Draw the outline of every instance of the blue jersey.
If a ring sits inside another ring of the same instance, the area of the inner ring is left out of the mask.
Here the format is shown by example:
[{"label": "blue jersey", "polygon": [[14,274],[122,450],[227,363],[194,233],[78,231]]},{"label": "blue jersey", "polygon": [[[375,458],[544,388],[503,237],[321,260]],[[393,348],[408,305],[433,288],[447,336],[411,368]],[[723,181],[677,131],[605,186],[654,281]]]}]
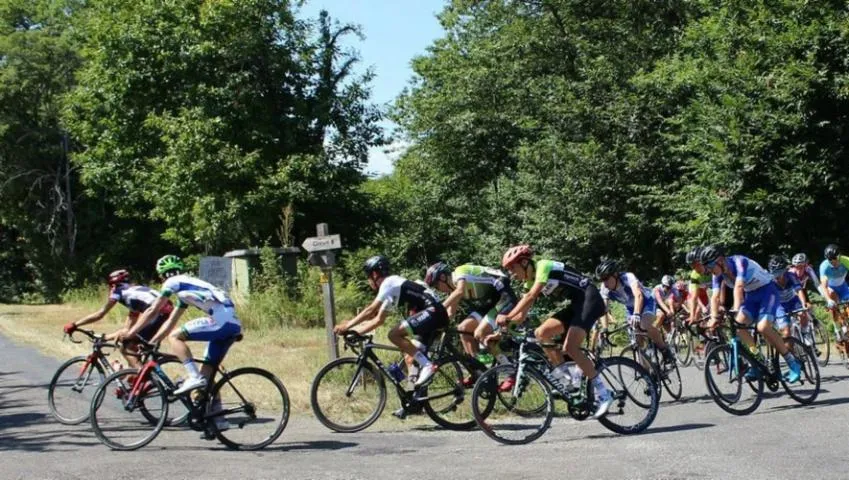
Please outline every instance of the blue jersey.
[{"label": "blue jersey", "polygon": [[633,312],[635,299],[631,286],[632,283],[637,283],[644,297],[644,308],[650,304],[654,304],[652,293],[647,288],[643,286],[633,273],[628,272],[619,274],[617,288],[613,290],[608,289],[603,283],[601,287],[600,293],[603,299],[616,301],[625,305],[629,312]]},{"label": "blue jersey", "polygon": [[836,267],[832,266],[829,260],[824,260],[821,264],[819,270],[821,278],[826,276],[829,287],[837,287],[844,284],[847,273],[849,273],[849,257],[844,256],[840,256],[838,266]]},{"label": "blue jersey", "polygon": [[[783,304],[790,302],[797,298],[797,294],[802,287],[795,274],[788,271],[775,281],[779,291],[779,301]],[[784,286],[778,280],[783,278]]]},{"label": "blue jersey", "polygon": [[728,271],[718,275],[714,275],[712,281],[712,288],[717,291],[723,283],[733,289],[737,278],[742,278],[744,285],[744,291],[750,292],[765,286],[773,282],[773,277],[755,261],[741,255],[733,255],[725,258],[726,266]]}]

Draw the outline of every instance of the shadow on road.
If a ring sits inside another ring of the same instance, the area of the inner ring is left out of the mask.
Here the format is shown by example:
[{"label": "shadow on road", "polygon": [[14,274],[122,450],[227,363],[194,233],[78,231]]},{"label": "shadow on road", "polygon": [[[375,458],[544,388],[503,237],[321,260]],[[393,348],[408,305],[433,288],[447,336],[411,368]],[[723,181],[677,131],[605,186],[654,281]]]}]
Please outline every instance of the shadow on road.
[{"label": "shadow on road", "polygon": [[24,431],[4,432],[0,437],[0,452],[7,451],[29,451],[33,452],[56,451],[78,451],[81,446],[90,446],[98,444],[97,440],[88,432],[75,432],[67,431],[39,432]]},{"label": "shadow on road", "polygon": [[278,443],[265,448],[263,451],[295,451],[304,450],[308,451],[313,450],[332,451],[345,449],[358,446],[358,443],[345,441],[323,440],[319,440],[315,441],[296,442],[286,443]]}]

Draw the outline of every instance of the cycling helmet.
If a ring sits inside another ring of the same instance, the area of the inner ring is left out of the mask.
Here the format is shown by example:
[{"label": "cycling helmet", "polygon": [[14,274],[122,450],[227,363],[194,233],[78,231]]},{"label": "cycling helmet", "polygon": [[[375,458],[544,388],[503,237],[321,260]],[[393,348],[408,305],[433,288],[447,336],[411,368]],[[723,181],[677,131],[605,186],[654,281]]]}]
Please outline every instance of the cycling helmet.
[{"label": "cycling helmet", "polygon": [[798,253],[792,257],[792,262],[791,262],[793,266],[800,266],[805,265],[809,262],[805,253]]},{"label": "cycling helmet", "polygon": [[716,246],[711,245],[702,248],[699,254],[699,262],[706,266],[715,262],[719,257],[724,256],[724,254],[720,248]]},{"label": "cycling helmet", "polygon": [[451,268],[446,263],[442,262],[438,262],[428,267],[424,280],[425,284],[432,288],[439,279],[441,275],[446,274],[444,275],[450,276],[452,272]]},{"label": "cycling helmet", "polygon": [[781,255],[775,255],[770,258],[768,265],[768,270],[773,276],[777,276],[781,275],[786,272],[789,266],[789,261],[785,256]]},{"label": "cycling helmet", "polygon": [[620,272],[621,270],[619,263],[615,260],[611,259],[604,259],[597,267],[595,271],[597,278],[603,279],[616,274]]},{"label": "cycling helmet", "polygon": [[169,277],[175,274],[178,274],[185,270],[185,266],[182,260],[178,257],[174,255],[166,255],[157,260],[156,265],[156,270],[159,275],[165,277]]},{"label": "cycling helmet", "polygon": [[688,287],[685,281],[681,280],[678,280],[675,284],[675,288],[680,291],[684,292],[688,291]]},{"label": "cycling helmet", "polygon": [[533,249],[528,245],[520,245],[509,248],[504,254],[502,260],[502,267],[507,268],[522,259],[530,259],[533,255]]},{"label": "cycling helmet", "polygon": [[699,261],[699,257],[703,247],[696,246],[686,254],[685,259],[686,264],[690,265]]},{"label": "cycling helmet", "polygon": [[837,258],[840,254],[838,246],[834,244],[830,244],[825,247],[824,254],[825,258],[829,260],[833,260]]},{"label": "cycling helmet", "polygon": [[675,279],[673,276],[669,275],[664,275],[661,280],[661,285],[667,288],[671,288],[675,283]]},{"label": "cycling helmet", "polygon": [[124,269],[120,269],[114,271],[109,274],[107,278],[107,284],[112,285],[123,283],[127,283],[130,277],[130,273]]},{"label": "cycling helmet", "polygon": [[389,275],[390,269],[390,262],[384,255],[376,255],[366,260],[363,268],[366,275],[370,276],[372,272],[377,272],[384,277]]}]

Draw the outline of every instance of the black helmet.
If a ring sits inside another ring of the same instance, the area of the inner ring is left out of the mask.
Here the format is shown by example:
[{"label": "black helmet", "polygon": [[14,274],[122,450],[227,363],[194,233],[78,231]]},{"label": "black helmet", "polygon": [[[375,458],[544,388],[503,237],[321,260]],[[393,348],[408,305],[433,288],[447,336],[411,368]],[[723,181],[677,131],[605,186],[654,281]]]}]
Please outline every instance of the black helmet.
[{"label": "black helmet", "polygon": [[833,260],[837,258],[840,254],[838,246],[834,244],[830,244],[825,247],[824,254],[825,258],[829,260]]},{"label": "black helmet", "polygon": [[781,255],[775,255],[770,258],[768,265],[768,271],[775,276],[782,274],[787,271],[789,265],[789,261],[785,256]]},{"label": "black helmet", "polygon": [[792,261],[791,262],[793,266],[797,266],[804,265],[808,263],[808,259],[805,253],[797,253],[792,257]]},{"label": "black helmet", "polygon": [[698,246],[686,253],[685,262],[689,265],[699,261],[700,254],[702,250],[702,247]]},{"label": "black helmet", "polygon": [[720,247],[712,245],[702,248],[699,254],[699,262],[704,265],[707,265],[716,261],[720,256],[725,256]]},{"label": "black helmet", "polygon": [[424,281],[429,287],[433,287],[435,283],[439,280],[440,275],[445,274],[450,275],[452,271],[450,267],[444,262],[437,262],[428,268],[425,276]]},{"label": "black helmet", "polygon": [[390,262],[384,255],[377,255],[366,260],[364,264],[364,271],[367,276],[370,276],[372,272],[377,272],[384,277],[389,275],[390,269]]},{"label": "black helmet", "polygon": [[601,279],[611,276],[620,272],[621,268],[619,264],[616,260],[612,259],[603,259],[601,263],[597,267],[595,271],[597,277]]}]

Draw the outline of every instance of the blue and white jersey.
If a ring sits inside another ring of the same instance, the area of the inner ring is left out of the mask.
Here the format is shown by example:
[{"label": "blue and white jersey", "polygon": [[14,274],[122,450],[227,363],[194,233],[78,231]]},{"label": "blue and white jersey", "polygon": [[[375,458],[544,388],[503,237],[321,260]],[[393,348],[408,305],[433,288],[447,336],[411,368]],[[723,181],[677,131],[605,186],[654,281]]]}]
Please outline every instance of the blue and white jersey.
[{"label": "blue and white jersey", "polygon": [[220,307],[233,308],[234,304],[230,299],[225,292],[209,283],[200,279],[183,274],[180,274],[166,279],[162,286],[161,295],[167,297],[176,294],[177,298],[177,308],[186,308],[187,305],[191,305],[211,315],[215,309]]},{"label": "blue and white jersey", "polygon": [[[785,273],[775,281],[779,291],[779,300],[782,304],[790,302],[797,298],[797,293],[801,290],[802,286],[795,274],[788,271]],[[783,280],[783,287],[780,281],[778,280]]]},{"label": "blue and white jersey", "polygon": [[725,258],[727,270],[720,275],[714,275],[712,281],[712,287],[714,290],[719,289],[723,282],[730,288],[734,288],[735,282],[737,278],[741,278],[744,283],[744,291],[749,292],[756,290],[773,282],[773,277],[755,261],[741,255],[733,255]]},{"label": "blue and white jersey", "polygon": [[602,282],[600,293],[603,299],[607,301],[612,300],[624,304],[629,311],[633,311],[635,298],[630,284],[637,283],[644,297],[643,306],[645,307],[650,304],[654,305],[654,299],[651,291],[644,287],[633,273],[627,272],[625,273],[620,273],[618,277],[618,283],[616,289],[610,290]]},{"label": "blue and white jersey", "polygon": [[820,277],[827,277],[827,282],[829,287],[838,287],[844,284],[847,273],[849,273],[849,257],[840,255],[837,267],[832,266],[829,260],[824,260],[821,264],[819,269],[820,273]]}]

